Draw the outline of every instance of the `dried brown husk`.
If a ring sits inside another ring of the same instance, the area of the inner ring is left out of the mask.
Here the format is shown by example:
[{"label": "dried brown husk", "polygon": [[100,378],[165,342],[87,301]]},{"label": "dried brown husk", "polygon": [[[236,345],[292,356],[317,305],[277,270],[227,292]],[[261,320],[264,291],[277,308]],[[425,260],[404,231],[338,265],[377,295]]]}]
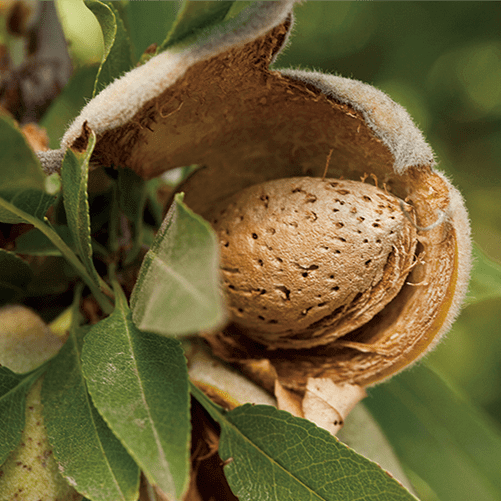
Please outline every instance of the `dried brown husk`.
[{"label": "dried brown husk", "polygon": [[[369,385],[387,378],[415,361],[438,342],[457,314],[465,294],[470,264],[469,223],[461,196],[445,177],[434,169],[433,153],[403,108],[373,87],[353,80],[311,72],[270,70],[269,65],[285,42],[292,23],[292,17],[285,12],[291,5],[287,2],[264,2],[276,18],[266,33],[256,29],[255,40],[247,32],[241,38],[235,29],[233,39],[209,40],[205,46],[158,56],[113,85],[87,106],[63,139],[63,148],[80,145],[79,131],[86,120],[98,138],[93,158],[98,164],[128,166],[145,178],[152,178],[171,168],[194,164],[202,165],[182,186],[188,205],[201,215],[207,216],[215,204],[248,186],[274,179],[297,176],[340,178],[358,180],[369,174],[388,191],[412,206],[417,232],[416,262],[399,294],[368,323],[330,344],[303,350],[270,349],[250,339],[234,325],[207,337],[216,354],[226,360],[236,362],[272,391],[275,373],[284,387],[303,391],[308,378],[330,378],[335,382]],[[162,57],[171,57],[166,86],[157,90],[154,96],[131,111],[122,92],[135,79],[144,77],[143,86],[148,87],[148,72]],[[120,99],[126,102],[106,116],[100,116],[100,109],[108,100],[112,105]],[[326,158],[330,155],[328,170],[324,173]]]}]

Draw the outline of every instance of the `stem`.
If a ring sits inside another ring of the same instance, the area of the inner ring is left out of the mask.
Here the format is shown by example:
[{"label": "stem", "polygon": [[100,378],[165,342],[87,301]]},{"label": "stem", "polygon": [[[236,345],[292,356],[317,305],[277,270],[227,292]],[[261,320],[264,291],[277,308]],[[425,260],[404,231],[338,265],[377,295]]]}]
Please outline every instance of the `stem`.
[{"label": "stem", "polygon": [[99,304],[104,313],[109,314],[113,313],[114,307],[112,303],[103,291],[113,297],[113,293],[110,287],[100,278],[99,285],[94,281],[87,271],[84,265],[74,253],[55,231],[47,224],[41,220],[18,208],[16,206],[0,197],[0,206],[32,225],[40,231],[51,240],[53,244],[57,247],[65,258],[76,270],[89,288]]},{"label": "stem", "polygon": [[223,416],[227,412],[222,407],[216,404],[201,390],[190,380],[189,382],[190,392],[209,414],[213,419],[221,424]]},{"label": "stem", "polygon": [[120,217],[120,213],[118,203],[118,194],[117,183],[114,183],[113,185],[111,207],[111,212],[109,222],[108,235],[109,247],[111,251],[112,255],[116,257],[118,251],[120,247],[118,232]]},{"label": "stem", "polygon": [[89,274],[86,268],[80,260],[67,245],[51,227],[38,220],[40,224],[34,226],[47,236],[61,252],[67,260],[76,270],[80,275],[91,291],[104,313],[108,315],[112,313],[115,308],[103,291],[113,297],[113,292],[100,276],[98,285]]}]

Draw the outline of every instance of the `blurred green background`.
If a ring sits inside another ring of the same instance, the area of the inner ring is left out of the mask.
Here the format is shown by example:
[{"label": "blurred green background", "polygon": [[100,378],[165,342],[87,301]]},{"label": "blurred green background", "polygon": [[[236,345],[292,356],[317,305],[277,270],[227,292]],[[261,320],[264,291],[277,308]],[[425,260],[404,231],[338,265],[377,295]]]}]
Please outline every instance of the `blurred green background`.
[{"label": "blurred green background", "polygon": [[[474,240],[489,257],[501,263],[501,2],[314,2],[310,1],[295,6],[296,24],[290,44],[276,62],[275,67],[296,67],[334,73],[368,82],[386,92],[409,111],[435,151],[439,166],[463,193],[470,212]],[[501,291],[497,298],[471,304],[465,308],[453,329],[429,359],[463,389],[472,400],[487,410],[501,425]],[[60,0],[58,5],[76,66],[84,66],[99,61],[102,53],[102,37],[96,20],[79,0]],[[137,45],[136,58],[152,42],[162,43],[177,8],[177,2],[136,2],[113,2],[125,14]]]}]

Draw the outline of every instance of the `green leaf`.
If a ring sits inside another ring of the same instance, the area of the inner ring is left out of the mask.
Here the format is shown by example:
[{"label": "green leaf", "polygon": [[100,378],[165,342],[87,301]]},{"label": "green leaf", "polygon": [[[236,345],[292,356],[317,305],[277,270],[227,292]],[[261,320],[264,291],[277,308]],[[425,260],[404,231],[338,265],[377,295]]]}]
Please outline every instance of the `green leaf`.
[{"label": "green leaf", "polygon": [[[77,257],[56,232],[48,224],[11,203],[0,197],[0,211],[3,209],[8,212],[17,217],[19,221],[25,222],[33,225],[48,237],[61,252],[64,257],[73,267],[83,279],[92,291],[95,298],[104,312],[108,313],[112,311],[113,307],[109,300],[102,292],[101,288],[112,294],[107,285],[97,274],[94,269],[94,274],[89,272],[87,268]],[[72,227],[72,234],[74,233]],[[96,282],[96,275],[98,279]]]},{"label": "green leaf", "polygon": [[473,250],[474,262],[469,289],[469,297],[468,304],[474,304],[488,299],[501,298],[501,265],[489,259],[477,245],[473,245]]},{"label": "green leaf", "polygon": [[43,221],[48,209],[53,205],[57,197],[51,196],[44,192],[35,190],[28,189],[14,194],[0,194],[0,221],[11,224],[20,223],[33,223],[14,209],[19,209],[26,214],[33,216],[38,220]]},{"label": "green leaf", "polygon": [[76,117],[87,102],[91,99],[97,74],[98,67],[95,65],[77,69],[75,73],[59,95],[53,102],[50,107],[44,115],[39,125],[46,129],[50,140],[49,144],[52,149],[56,149],[60,147],[60,141],[69,124]]},{"label": "green leaf", "polygon": [[26,394],[30,387],[38,378],[43,370],[37,370],[31,373],[24,375],[16,374],[5,367],[0,366],[0,465],[4,463],[11,451],[16,448],[20,440],[25,421],[25,404]]},{"label": "green leaf", "polygon": [[225,18],[225,20],[234,18],[235,17],[243,10],[255,3],[254,0],[246,1],[248,0],[240,0],[233,2],[233,3],[227,14]]},{"label": "green leaf", "polygon": [[377,465],[351,450],[327,432],[307,420],[295,417],[284,411],[280,411],[270,406],[246,404],[229,412],[223,411],[197,389],[192,387],[195,396],[221,427],[219,455],[227,464],[224,469],[227,480],[234,494],[240,499],[283,501],[311,501],[315,500],[334,501],[365,501],[416,500],[409,492]]},{"label": "green leaf", "polygon": [[124,213],[131,221],[135,221],[143,217],[143,211],[147,193],[146,190],[146,181],[132,170],[127,168],[123,168],[118,171],[119,206]]},{"label": "green leaf", "polygon": [[175,200],[163,222],[151,247],[144,259],[131,298],[134,322],[140,329],[154,332],[164,335],[183,335],[192,334],[201,330],[213,328],[222,323],[224,314],[219,284],[218,246],[211,226],[199,216],[193,213],[182,201],[182,196],[176,195]]},{"label": "green leaf", "polygon": [[15,124],[13,120],[4,115],[0,115],[0,151],[2,155],[2,168],[0,171],[0,193],[16,192],[31,189],[33,190],[44,191],[44,184],[45,176],[35,155],[29,146],[24,136]]},{"label": "green leaf", "polygon": [[101,26],[104,40],[104,52],[102,61],[97,76],[94,87],[93,96],[98,92],[110,84],[114,80],[131,69],[133,65],[131,44],[122,20],[116,10],[110,2],[106,4],[96,0],[85,0],[86,6],[93,12]]},{"label": "green leaf", "polygon": [[[47,236],[57,247],[65,258],[73,267],[83,279],[92,291],[94,296],[99,303],[103,311],[107,313],[112,311],[113,307],[108,299],[100,289],[109,289],[106,283],[98,276],[99,281],[97,283],[94,276],[90,275],[87,269],[68,246],[54,230],[48,224],[1,198],[0,199],[0,210],[3,208],[19,218],[19,220],[33,225]],[[111,294],[111,290],[107,291]]]},{"label": "green leaf", "polygon": [[90,220],[88,198],[87,192],[89,163],[96,141],[96,136],[91,130],[86,151],[74,153],[69,147],[64,155],[61,171],[63,189],[63,199],[68,225],[72,234],[74,244],[83,263],[87,271],[97,285],[101,280],[94,266],[92,259],[92,250],[90,230]]},{"label": "green leaf", "polygon": [[[18,254],[47,256],[62,256],[61,252],[49,238],[38,229],[34,228],[18,237],[15,242],[16,245],[15,250]],[[68,226],[61,225],[59,226],[51,226],[54,230],[69,247],[73,247],[73,243],[72,234]]]},{"label": "green leaf", "polygon": [[30,266],[25,261],[18,257],[15,253],[0,249],[0,297],[10,291],[22,294],[34,276]]},{"label": "green leaf", "polygon": [[[42,401],[44,408],[44,420],[51,445],[61,474],[71,481],[71,485],[80,493],[92,499],[103,501],[134,501],[138,499],[139,479],[139,468],[120,442],[111,431],[93,405],[82,373],[81,360],[81,352],[85,330],[77,328],[76,322],[72,324],[68,340],[58,355],[51,361],[43,383],[42,394]],[[73,316],[78,318],[78,310]]]},{"label": "green leaf", "polygon": [[135,55],[135,59],[139,60],[144,51],[153,43],[160,44],[165,38],[167,33],[172,25],[181,2],[173,1],[163,1],[153,2],[128,2],[125,8],[126,14],[126,22],[134,48]]},{"label": "green leaf", "polygon": [[27,143],[23,135],[12,120],[5,116],[0,116],[0,161],[1,165],[0,174],[0,221],[12,224],[26,221],[12,210],[11,205],[42,220],[49,207],[54,203],[55,197],[47,194],[45,188],[45,175],[36,156]]},{"label": "green leaf", "polygon": [[163,219],[163,206],[158,197],[159,189],[166,184],[161,177],[159,177],[146,181],[147,199],[147,209],[151,215],[155,223],[156,227],[160,227]]},{"label": "green leaf", "polygon": [[189,475],[189,440],[190,428],[188,383],[186,363],[179,343],[175,340],[140,331],[134,325],[123,292],[117,289],[117,307],[112,315],[93,326],[86,337],[82,356],[83,368],[89,391],[98,410],[144,472],[150,482],[157,485],[170,497],[180,499],[187,486]]},{"label": "green leaf", "polygon": [[186,41],[195,36],[206,28],[209,28],[223,21],[234,2],[232,1],[199,1],[185,0],[172,29],[163,43],[160,50],[164,50],[169,47]]},{"label": "green leaf", "polygon": [[407,478],[402,466],[391,445],[374,418],[365,407],[363,403],[358,403],[350,413],[343,427],[336,435],[338,439],[359,454],[374,462],[390,473],[393,477],[405,486],[411,493],[415,494],[414,490],[411,483]]},{"label": "green leaf", "polygon": [[138,254],[142,245],[143,231],[143,214],[148,194],[146,186],[146,181],[139,176],[133,171],[127,168],[123,168],[118,170],[118,202],[121,209],[134,226],[134,238],[132,246],[128,254],[125,265],[132,262]]},{"label": "green leaf", "polygon": [[470,501],[474,499],[485,501],[501,500],[501,434],[479,410],[475,408],[435,371],[424,364],[394,377],[391,381],[370,390],[370,398],[366,399],[365,404],[381,426],[402,462],[428,484],[441,501]]}]

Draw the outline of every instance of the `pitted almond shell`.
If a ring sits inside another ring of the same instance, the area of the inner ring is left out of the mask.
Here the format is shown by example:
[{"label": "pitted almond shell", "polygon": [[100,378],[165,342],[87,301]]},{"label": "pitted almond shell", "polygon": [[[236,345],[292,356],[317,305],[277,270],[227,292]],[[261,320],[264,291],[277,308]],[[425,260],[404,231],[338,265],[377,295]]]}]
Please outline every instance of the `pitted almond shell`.
[{"label": "pitted almond shell", "polygon": [[401,208],[399,199],[370,184],[358,181],[295,177],[274,180],[248,187],[215,207],[208,218],[216,230],[221,246],[221,268],[230,317],[242,333],[270,348],[302,349],[342,342],[343,336],[366,324],[398,294],[415,264],[416,229]]},{"label": "pitted almond shell", "polygon": [[[434,170],[434,154],[404,109],[372,86],[349,79],[305,71],[273,71],[268,68],[287,39],[292,23],[292,1],[257,2],[218,31],[213,31],[190,47],[170,49],[120,78],[88,103],[62,140],[62,148],[81,148],[87,138],[81,134],[85,121],[98,137],[93,159],[98,164],[130,167],[147,179],[179,166],[197,164],[204,166],[181,187],[191,208],[203,216],[209,215],[214,205],[244,188],[273,179],[302,176],[323,177],[327,157],[331,154],[327,178],[358,180],[365,175],[373,175],[389,192],[412,205],[416,226],[430,229],[417,232],[419,264],[414,267],[399,294],[371,321],[345,336],[344,347],[325,345],[304,350],[268,349],[245,336],[234,324],[209,338],[217,354],[226,359],[237,361],[260,379],[272,378],[256,368],[269,361],[283,384],[293,388],[304,388],[309,377],[328,377],[334,380],[369,385],[394,374],[422,356],[448,330],[459,309],[466,291],[470,264],[469,222],[460,194],[442,174]],[[39,154],[48,171],[56,165],[61,153]]]}]

